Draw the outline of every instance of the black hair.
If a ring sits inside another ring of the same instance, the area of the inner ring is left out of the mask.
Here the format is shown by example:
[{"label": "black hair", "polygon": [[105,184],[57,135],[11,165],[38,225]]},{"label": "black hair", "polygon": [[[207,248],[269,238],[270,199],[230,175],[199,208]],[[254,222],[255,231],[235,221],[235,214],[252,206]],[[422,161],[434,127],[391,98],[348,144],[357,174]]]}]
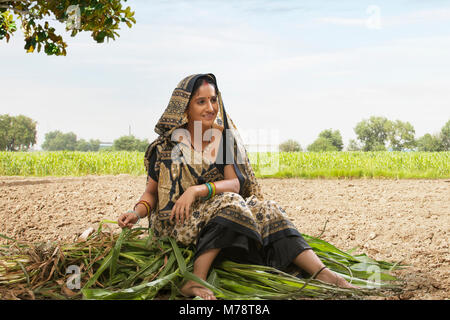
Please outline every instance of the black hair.
[{"label": "black hair", "polygon": [[186,107],[187,109],[189,105],[193,96],[194,96],[198,89],[203,83],[204,80],[208,83],[213,85],[215,89],[216,95],[218,94],[218,90],[217,86],[215,82],[211,77],[207,76],[202,76],[198,78],[194,84],[188,103]]}]

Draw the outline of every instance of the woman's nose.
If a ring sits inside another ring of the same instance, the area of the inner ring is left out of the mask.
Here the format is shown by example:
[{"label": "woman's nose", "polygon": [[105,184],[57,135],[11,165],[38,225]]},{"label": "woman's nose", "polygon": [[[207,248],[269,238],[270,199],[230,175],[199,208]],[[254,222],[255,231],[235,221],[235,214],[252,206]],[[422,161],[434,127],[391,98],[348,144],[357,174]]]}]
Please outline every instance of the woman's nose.
[{"label": "woman's nose", "polygon": [[214,107],[210,100],[208,100],[207,105],[207,109],[212,112],[214,111]]}]

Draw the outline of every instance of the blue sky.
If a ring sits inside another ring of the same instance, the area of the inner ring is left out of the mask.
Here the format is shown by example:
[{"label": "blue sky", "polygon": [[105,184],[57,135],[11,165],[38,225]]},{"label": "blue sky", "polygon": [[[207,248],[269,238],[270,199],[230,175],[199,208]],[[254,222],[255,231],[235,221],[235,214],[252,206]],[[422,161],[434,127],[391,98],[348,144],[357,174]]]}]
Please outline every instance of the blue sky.
[{"label": "blue sky", "polygon": [[[39,149],[47,132],[57,130],[76,133],[78,138],[111,141],[130,132],[140,139],[154,140],[154,126],[165,108],[177,83],[188,74],[210,72],[215,74],[228,112],[247,143],[278,143],[290,138],[297,140],[304,148],[315,140],[321,130],[330,128],[341,131],[345,145],[356,136],[353,130],[358,122],[373,115],[395,120],[409,121],[416,128],[416,137],[439,131],[450,116],[450,1],[280,1],[220,0],[160,1],[131,0],[126,3],[134,10],[137,23],[130,29],[124,25],[117,40],[102,44],[95,43],[87,32],[73,38],[58,25],[69,46],[66,58],[25,53],[23,37],[20,30],[8,44],[0,43],[0,114],[27,115],[38,122],[38,141],[35,149]],[[268,134],[269,141],[263,141],[264,133]]]}]

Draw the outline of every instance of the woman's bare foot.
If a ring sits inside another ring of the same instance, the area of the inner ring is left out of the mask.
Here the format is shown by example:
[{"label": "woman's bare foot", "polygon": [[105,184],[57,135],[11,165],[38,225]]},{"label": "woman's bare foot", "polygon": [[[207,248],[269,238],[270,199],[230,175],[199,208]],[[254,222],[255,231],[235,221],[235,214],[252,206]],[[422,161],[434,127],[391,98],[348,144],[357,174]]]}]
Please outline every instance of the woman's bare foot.
[{"label": "woman's bare foot", "polygon": [[345,280],[344,278],[333,272],[327,268],[325,268],[317,275],[316,279],[317,279],[330,284],[333,284],[341,288],[344,288],[359,289],[359,287],[353,285]]},{"label": "woman's bare foot", "polygon": [[192,281],[188,281],[180,290],[182,294],[186,297],[193,297],[198,296],[205,300],[217,300],[212,291],[201,285],[197,283]]}]

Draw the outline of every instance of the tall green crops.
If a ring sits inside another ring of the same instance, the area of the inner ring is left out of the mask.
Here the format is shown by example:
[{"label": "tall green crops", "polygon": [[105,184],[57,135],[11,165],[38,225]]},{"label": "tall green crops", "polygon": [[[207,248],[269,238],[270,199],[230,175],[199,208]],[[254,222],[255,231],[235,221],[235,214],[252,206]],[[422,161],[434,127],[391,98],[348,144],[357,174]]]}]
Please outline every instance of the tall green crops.
[{"label": "tall green crops", "polygon": [[450,152],[294,152],[290,153],[282,152],[278,153],[250,153],[249,157],[257,177],[292,177],[315,178],[320,177],[329,178],[348,177],[365,178],[377,178],[381,177],[392,178],[450,178]]},{"label": "tall green crops", "polygon": [[125,151],[115,152],[83,152],[59,151],[57,152],[0,152],[0,175],[7,176],[73,176],[96,175],[110,175],[125,174],[138,175],[145,174],[144,161],[144,154],[141,152],[129,152]]},{"label": "tall green crops", "polygon": [[[319,177],[332,178],[344,177],[369,178],[385,177],[390,178],[450,178],[450,152],[294,152],[290,153],[281,152],[279,153],[248,153],[250,161],[257,177],[292,177],[315,178]],[[60,151],[58,152],[0,152],[0,176],[72,176],[95,175],[113,175],[120,174],[145,175],[144,158],[144,153],[123,151],[117,152],[80,152]]]}]

